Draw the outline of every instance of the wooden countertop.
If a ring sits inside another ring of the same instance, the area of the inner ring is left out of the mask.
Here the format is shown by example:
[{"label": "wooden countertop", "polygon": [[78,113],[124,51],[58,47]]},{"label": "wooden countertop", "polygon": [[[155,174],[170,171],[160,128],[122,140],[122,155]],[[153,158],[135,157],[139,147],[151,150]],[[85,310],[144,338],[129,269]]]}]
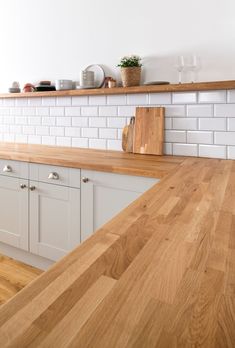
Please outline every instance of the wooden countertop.
[{"label": "wooden countertop", "polygon": [[156,347],[160,348],[185,347],[235,347],[235,161],[211,159],[184,158],[157,184],[98,231],[94,235],[20,292],[6,304],[0,308],[0,347],[68,347],[117,348],[130,347],[137,348]]},{"label": "wooden countertop", "polygon": [[7,159],[24,161],[28,162],[62,166],[75,168],[79,168],[125,174],[141,176],[145,176],[161,178],[170,172],[177,165],[182,162],[183,157],[165,156],[160,156],[133,154],[123,152],[98,150],[77,148],[45,146],[46,145],[31,145],[12,143],[8,143],[0,142],[0,159]]},{"label": "wooden countertop", "polygon": [[105,95],[124,94],[147,93],[175,92],[192,91],[218,90],[229,89],[235,89],[235,80],[230,80],[226,81],[214,81],[208,82],[186,83],[179,84],[157,85],[148,86],[144,85],[132,87],[101,88],[97,89],[75,90],[57,91],[41,92],[19,93],[4,93],[0,94],[0,98],[14,98],[37,97],[77,96],[92,95]]}]

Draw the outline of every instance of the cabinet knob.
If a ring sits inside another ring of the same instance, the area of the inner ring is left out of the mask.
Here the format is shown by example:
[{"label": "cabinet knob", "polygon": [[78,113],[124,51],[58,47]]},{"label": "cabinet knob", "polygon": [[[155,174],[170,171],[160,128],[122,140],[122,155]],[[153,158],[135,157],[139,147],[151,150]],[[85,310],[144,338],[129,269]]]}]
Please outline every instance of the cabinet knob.
[{"label": "cabinet knob", "polygon": [[59,174],[55,172],[52,172],[48,175],[48,179],[57,180],[59,180]]},{"label": "cabinet knob", "polygon": [[35,186],[31,186],[29,187],[31,191],[33,191],[37,188]]},{"label": "cabinet knob", "polygon": [[11,166],[7,165],[5,165],[3,169],[3,172],[12,172],[12,170]]},{"label": "cabinet knob", "polygon": [[86,177],[82,177],[83,184],[84,183],[86,183],[90,180]]},{"label": "cabinet knob", "polygon": [[20,184],[20,188],[23,189],[25,189],[27,186],[24,184]]}]

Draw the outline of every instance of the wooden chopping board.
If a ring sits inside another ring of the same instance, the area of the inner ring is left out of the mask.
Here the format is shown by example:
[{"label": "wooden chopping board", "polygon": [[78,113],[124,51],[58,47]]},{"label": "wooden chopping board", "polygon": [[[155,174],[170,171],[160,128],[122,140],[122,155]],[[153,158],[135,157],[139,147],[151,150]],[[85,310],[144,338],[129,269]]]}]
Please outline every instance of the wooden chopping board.
[{"label": "wooden chopping board", "polygon": [[133,148],[134,132],[135,117],[131,117],[130,122],[130,124],[124,127],[122,134],[122,149],[126,152],[133,152]]},{"label": "wooden chopping board", "polygon": [[136,153],[144,154],[163,155],[164,129],[164,122],[165,108],[161,107],[136,107],[135,128],[134,137],[133,152]]}]

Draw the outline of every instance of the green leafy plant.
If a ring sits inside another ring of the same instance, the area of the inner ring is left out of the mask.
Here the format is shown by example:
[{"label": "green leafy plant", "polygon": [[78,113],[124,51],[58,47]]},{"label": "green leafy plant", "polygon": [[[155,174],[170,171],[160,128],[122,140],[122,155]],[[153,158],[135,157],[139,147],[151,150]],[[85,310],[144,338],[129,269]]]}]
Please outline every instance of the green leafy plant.
[{"label": "green leafy plant", "polygon": [[125,56],[121,58],[120,62],[117,66],[122,68],[131,67],[140,67],[142,66],[141,61],[142,58],[139,56],[135,55],[131,55],[129,56]]}]

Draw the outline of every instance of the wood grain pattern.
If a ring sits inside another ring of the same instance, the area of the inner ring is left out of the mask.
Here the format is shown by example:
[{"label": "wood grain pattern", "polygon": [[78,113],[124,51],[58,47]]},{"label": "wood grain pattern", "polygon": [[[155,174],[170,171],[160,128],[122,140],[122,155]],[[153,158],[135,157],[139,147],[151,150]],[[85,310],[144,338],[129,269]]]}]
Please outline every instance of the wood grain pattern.
[{"label": "wood grain pattern", "polygon": [[151,177],[162,178],[183,161],[184,157],[162,156],[160,157],[126,153],[124,152],[99,150],[76,148],[48,146],[42,145],[32,145],[0,142],[0,159],[7,159],[25,161],[33,163],[37,163],[62,166],[74,168],[90,169],[100,171]]},{"label": "wood grain pattern", "polygon": [[235,161],[212,159],[184,158],[157,184],[99,230],[91,237],[74,250],[0,308],[0,347],[56,347],[133,348],[200,347],[211,348],[226,347],[233,348],[235,344],[235,261],[235,188],[234,183]]},{"label": "wood grain pattern", "polygon": [[37,277],[43,272],[38,269],[33,267],[17,261],[3,255],[0,255],[0,305],[6,302]]},{"label": "wood grain pattern", "polygon": [[136,153],[158,155],[163,155],[164,128],[164,117],[165,109],[161,107],[137,107],[136,110],[135,124],[134,141],[133,152]]},{"label": "wood grain pattern", "polygon": [[235,80],[229,80],[227,81],[223,81],[201,82],[193,83],[171,84],[167,85],[145,86],[146,85],[131,87],[124,87],[106,88],[83,90],[75,90],[57,91],[25,93],[16,93],[12,94],[8,93],[0,94],[0,98],[15,98],[36,97],[40,97],[44,96],[48,97],[63,96],[70,96],[93,95],[105,95],[124,94],[147,93],[175,92],[180,91],[218,90],[229,89],[235,89]]}]

